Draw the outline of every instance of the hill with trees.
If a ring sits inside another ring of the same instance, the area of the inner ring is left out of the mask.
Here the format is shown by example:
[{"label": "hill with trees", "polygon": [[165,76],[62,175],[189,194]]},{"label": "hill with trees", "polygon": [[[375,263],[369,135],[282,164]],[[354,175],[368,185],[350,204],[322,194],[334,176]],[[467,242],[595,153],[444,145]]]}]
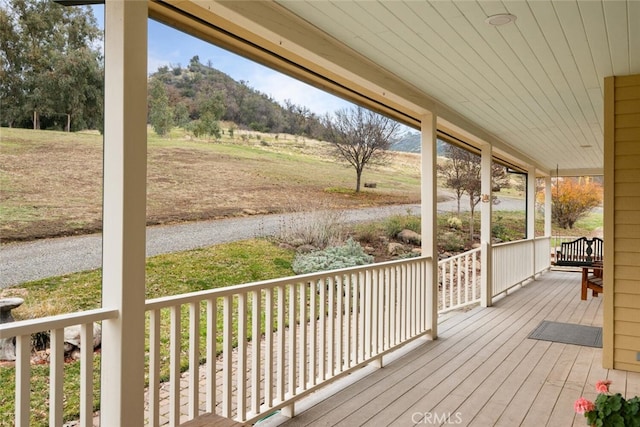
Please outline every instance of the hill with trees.
[{"label": "hill with trees", "polygon": [[[89,129],[102,129],[104,89],[104,60],[101,50],[102,33],[90,7],[64,7],[54,2],[34,0],[13,0],[0,3],[0,99],[3,109],[0,125],[8,127],[74,131]],[[238,127],[261,132],[294,134],[319,139],[324,129],[321,118],[308,108],[286,101],[281,105],[269,96],[252,88],[244,81],[237,81],[215,68],[210,61],[205,65],[194,55],[186,68],[179,65],[163,66],[149,76],[149,120],[159,134],[164,134],[173,126],[185,127],[196,134],[215,136],[219,129],[218,121],[222,120],[236,123]]]},{"label": "hill with trees", "polygon": [[194,132],[216,136],[215,121],[221,120],[235,123],[240,127],[260,132],[273,133],[286,133],[320,139],[325,129],[321,117],[306,107],[294,104],[287,100],[281,105],[268,95],[252,88],[244,81],[237,81],[228,75],[216,69],[210,60],[206,65],[200,62],[199,56],[194,56],[186,68],[179,65],[162,66],[149,77],[149,93],[150,123],[159,135],[166,132],[166,122],[172,120],[173,125],[184,127]]}]

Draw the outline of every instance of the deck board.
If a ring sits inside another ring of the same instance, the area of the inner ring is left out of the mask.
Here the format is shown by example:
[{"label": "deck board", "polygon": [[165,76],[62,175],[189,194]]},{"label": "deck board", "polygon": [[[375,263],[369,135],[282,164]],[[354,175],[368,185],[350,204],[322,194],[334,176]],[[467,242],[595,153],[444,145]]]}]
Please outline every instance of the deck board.
[{"label": "deck board", "polygon": [[592,326],[602,326],[602,296],[594,299],[590,294],[586,301],[580,300],[580,275],[573,272],[552,271],[501,299],[490,308],[478,308],[448,318],[439,325],[439,339],[426,342],[410,352],[285,422],[282,426],[402,426],[429,425],[422,417],[425,413],[442,417],[448,414],[451,422],[461,420],[458,425],[482,426],[553,425],[584,425],[584,418],[573,413],[573,403],[580,395],[595,399],[594,382],[607,377],[613,381],[611,390],[638,394],[640,374],[602,369],[602,349],[527,339],[528,334],[543,320],[576,323]]}]

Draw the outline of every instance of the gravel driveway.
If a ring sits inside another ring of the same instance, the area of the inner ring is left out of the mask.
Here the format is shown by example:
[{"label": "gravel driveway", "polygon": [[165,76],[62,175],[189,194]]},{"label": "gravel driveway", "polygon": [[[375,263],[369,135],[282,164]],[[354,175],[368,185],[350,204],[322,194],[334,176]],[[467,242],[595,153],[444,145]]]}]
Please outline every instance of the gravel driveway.
[{"label": "gravel driveway", "polygon": [[[101,267],[102,239],[100,234],[40,240],[32,242],[7,244],[0,247],[0,289],[29,281],[81,271],[95,269]],[[147,256],[180,251],[240,240],[278,234],[283,226],[302,214],[281,214],[196,222],[174,225],[147,227]],[[348,222],[357,222],[373,220],[396,214],[406,214],[408,210],[419,215],[421,205],[400,205],[344,211],[344,219]]]},{"label": "gravel driveway", "polygon": [[[46,239],[24,243],[14,243],[0,246],[0,289],[29,281],[81,271],[95,269],[101,267],[102,239],[100,234],[62,238]],[[277,235],[283,226],[304,214],[281,214],[196,222],[173,225],[147,227],[147,256],[180,251],[251,238]],[[345,222],[361,222],[375,220],[396,214],[405,214],[409,211],[415,214],[420,214],[420,205],[398,205],[349,210],[343,212]],[[524,210],[524,204],[521,200],[502,198],[501,203],[495,206],[493,210]],[[449,195],[448,199],[437,204],[440,212],[453,212],[456,208],[456,201]],[[461,204],[462,211],[468,210],[468,199],[462,199]]]}]

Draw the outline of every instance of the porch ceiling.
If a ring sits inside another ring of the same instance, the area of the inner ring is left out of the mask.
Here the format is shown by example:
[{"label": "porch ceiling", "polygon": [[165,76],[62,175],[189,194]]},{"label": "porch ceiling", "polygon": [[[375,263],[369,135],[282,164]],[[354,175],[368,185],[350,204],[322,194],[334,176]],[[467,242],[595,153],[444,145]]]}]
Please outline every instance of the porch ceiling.
[{"label": "porch ceiling", "polygon": [[[457,127],[465,128],[481,140],[490,142],[507,157],[523,159],[547,173],[559,167],[561,173],[601,173],[603,165],[603,81],[606,76],[640,73],[640,26],[631,23],[640,23],[640,2],[630,0],[574,1],[414,1],[404,0],[350,1],[277,0],[266,2],[197,1],[171,2],[172,7],[260,46],[263,53],[252,53],[245,47],[225,46],[345,97],[385,112],[414,125],[426,110],[437,112],[442,119],[439,124],[453,131]],[[518,18],[515,22],[496,27],[485,23],[487,16],[509,12]],[[219,42],[202,28],[193,34]],[[267,51],[280,59],[268,58]],[[187,30],[194,25],[181,24]]]}]

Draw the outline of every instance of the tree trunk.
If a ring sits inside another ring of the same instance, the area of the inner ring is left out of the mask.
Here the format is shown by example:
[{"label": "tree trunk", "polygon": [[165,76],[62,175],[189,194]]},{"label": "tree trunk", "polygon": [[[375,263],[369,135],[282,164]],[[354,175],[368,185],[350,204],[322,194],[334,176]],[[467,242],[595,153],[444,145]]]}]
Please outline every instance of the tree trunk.
[{"label": "tree trunk", "polygon": [[70,132],[71,116],[70,114],[67,114],[67,118],[66,131],[69,132]]},{"label": "tree trunk", "polygon": [[356,190],[356,193],[360,192],[361,182],[361,177],[362,171],[360,170],[355,171],[357,172]]}]

